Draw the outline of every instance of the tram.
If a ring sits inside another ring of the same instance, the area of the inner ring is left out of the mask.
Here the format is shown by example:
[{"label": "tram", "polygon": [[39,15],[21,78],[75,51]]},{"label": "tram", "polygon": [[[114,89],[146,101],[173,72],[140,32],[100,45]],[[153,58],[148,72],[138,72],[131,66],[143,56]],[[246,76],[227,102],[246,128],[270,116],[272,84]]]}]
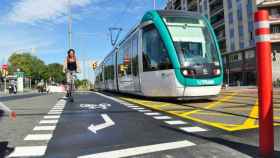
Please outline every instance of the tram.
[{"label": "tram", "polygon": [[95,90],[106,90],[152,97],[171,97],[191,99],[192,98],[207,98],[216,96],[220,93],[223,80],[223,70],[221,56],[217,40],[214,32],[208,20],[200,14],[191,12],[167,10],[154,10],[146,13],[139,24],[128,33],[106,57],[99,65],[96,70]]}]

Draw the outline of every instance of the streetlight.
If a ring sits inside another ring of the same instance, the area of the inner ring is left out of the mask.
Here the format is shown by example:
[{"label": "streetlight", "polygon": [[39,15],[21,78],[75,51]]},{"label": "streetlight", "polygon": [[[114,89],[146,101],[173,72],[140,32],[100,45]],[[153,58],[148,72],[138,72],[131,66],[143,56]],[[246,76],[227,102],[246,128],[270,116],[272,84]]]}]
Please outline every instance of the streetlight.
[{"label": "streetlight", "polygon": [[68,0],[68,39],[69,49],[73,48],[72,47],[72,15],[71,4],[71,0]]}]

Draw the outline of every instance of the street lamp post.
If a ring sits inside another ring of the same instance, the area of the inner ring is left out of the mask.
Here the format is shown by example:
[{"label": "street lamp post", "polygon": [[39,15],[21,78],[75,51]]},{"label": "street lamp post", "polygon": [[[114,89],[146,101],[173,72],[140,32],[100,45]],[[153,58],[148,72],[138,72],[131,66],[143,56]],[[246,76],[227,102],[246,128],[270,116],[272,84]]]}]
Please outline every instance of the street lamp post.
[{"label": "street lamp post", "polygon": [[68,0],[68,41],[69,49],[73,48],[72,47],[72,17],[71,4],[71,0]]},{"label": "street lamp post", "polygon": [[153,0],[153,4],[155,10],[156,8],[156,0]]}]

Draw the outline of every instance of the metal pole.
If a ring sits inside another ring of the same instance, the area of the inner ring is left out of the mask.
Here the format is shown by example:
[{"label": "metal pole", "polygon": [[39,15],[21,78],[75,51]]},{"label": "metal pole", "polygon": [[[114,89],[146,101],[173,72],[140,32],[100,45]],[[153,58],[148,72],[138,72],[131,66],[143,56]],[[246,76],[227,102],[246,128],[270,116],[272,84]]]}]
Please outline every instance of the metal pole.
[{"label": "metal pole", "polygon": [[270,33],[269,18],[269,14],[267,10],[260,10],[255,13],[255,22],[256,44],[257,61],[258,75],[258,87],[259,123],[259,135],[260,153],[262,157],[268,158],[273,157],[274,147],[274,140],[273,117],[273,105],[272,101],[273,97],[272,86],[272,71],[271,48]]},{"label": "metal pole", "polygon": [[156,0],[153,0],[154,4],[153,2],[154,9],[156,9]]},{"label": "metal pole", "polygon": [[69,42],[68,40],[69,44],[68,42],[69,46],[69,49],[73,48],[72,47],[72,17],[71,4],[71,0],[68,0],[68,38]]},{"label": "metal pole", "polygon": [[6,77],[4,79],[4,93],[6,93],[7,86]]},{"label": "metal pole", "polygon": [[227,70],[227,82],[229,87],[229,81],[230,83],[229,79],[230,75],[229,77],[230,74],[229,73],[229,67]]}]

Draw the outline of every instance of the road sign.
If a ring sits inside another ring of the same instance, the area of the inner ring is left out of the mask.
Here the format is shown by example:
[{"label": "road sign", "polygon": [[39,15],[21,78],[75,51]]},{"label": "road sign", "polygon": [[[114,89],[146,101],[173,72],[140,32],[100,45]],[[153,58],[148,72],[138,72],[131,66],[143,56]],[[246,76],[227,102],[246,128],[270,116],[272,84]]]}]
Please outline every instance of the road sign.
[{"label": "road sign", "polygon": [[15,73],[17,78],[23,78],[24,76],[24,72],[17,72]]},{"label": "road sign", "polygon": [[8,65],[7,64],[3,64],[2,67],[3,70],[8,70]]},{"label": "road sign", "polygon": [[106,123],[104,123],[97,125],[92,124],[88,127],[88,131],[89,130],[94,133],[96,134],[98,130],[99,130],[115,125],[115,124],[110,117],[106,114],[101,114],[102,117],[105,122]]}]

